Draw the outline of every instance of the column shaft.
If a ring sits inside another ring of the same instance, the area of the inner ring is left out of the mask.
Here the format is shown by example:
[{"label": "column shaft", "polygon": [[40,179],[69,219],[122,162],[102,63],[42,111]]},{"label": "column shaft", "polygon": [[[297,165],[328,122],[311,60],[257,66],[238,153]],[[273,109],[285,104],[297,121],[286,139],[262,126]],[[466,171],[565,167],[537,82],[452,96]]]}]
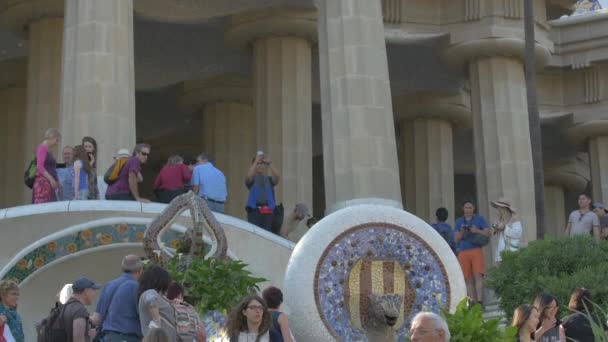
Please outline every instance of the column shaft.
[{"label": "column shaft", "polygon": [[312,133],[311,62],[311,45],[307,39],[296,37],[267,37],[255,41],[253,49],[254,63],[253,81],[254,85],[254,105],[257,121],[257,148],[262,148],[282,174],[282,179],[276,191],[277,199],[285,204],[286,208],[292,208],[296,203],[303,202],[312,208]]},{"label": "column shaft", "polygon": [[244,182],[245,176],[251,164],[251,158],[255,156],[256,148],[256,139],[255,118],[252,105],[230,102],[220,102],[206,105],[204,109],[203,120],[203,147],[213,160],[214,165],[224,172],[227,180],[228,198],[225,207],[226,214],[246,219],[245,209],[248,193]]},{"label": "column shaft", "polygon": [[608,136],[600,136],[589,139],[589,154],[593,195],[594,201],[598,201],[603,203],[608,202]]},{"label": "column shaft", "polygon": [[566,225],[565,196],[563,187],[555,185],[545,185],[545,199],[546,225],[545,232],[547,236],[562,236]]},{"label": "column shaft", "polygon": [[66,144],[79,144],[82,136],[92,136],[98,141],[98,169],[103,170],[110,165],[114,152],[120,148],[132,148],[135,142],[135,101],[133,47],[133,9],[132,0],[67,0],[66,4],[65,27],[65,43],[63,64],[64,76],[62,87],[62,107],[61,128]]},{"label": "column shaft", "polygon": [[62,63],[63,19],[55,17],[46,17],[29,23],[28,29],[29,33],[27,84],[27,105],[25,121],[26,126],[24,146],[23,152],[26,160],[31,160],[35,152],[36,147],[44,138],[45,131],[49,128],[59,128],[60,106],[60,94],[62,74]]},{"label": "column shaft", "polygon": [[29,202],[26,194],[32,194],[28,191],[25,191],[26,187],[23,183],[23,174],[27,163],[22,152],[19,147],[23,147],[25,127],[26,89],[22,87],[8,87],[10,88],[0,89],[0,128],[0,152],[5,162],[0,165],[0,208],[6,208],[25,204]]},{"label": "column shaft", "polygon": [[326,202],[328,208],[337,208],[340,202],[362,198],[381,198],[398,207],[402,206],[395,135],[381,5],[380,0],[335,0],[319,2],[319,50],[324,152],[324,163]]},{"label": "column shaft", "polygon": [[402,179],[405,183],[405,206],[408,210],[429,223],[435,220],[435,210],[440,207],[446,207],[452,219],[454,214],[454,169],[452,131],[452,126],[448,121],[437,119],[418,119],[413,121],[402,123],[401,130],[404,161],[403,159]]},{"label": "column shaft", "polygon": [[[534,196],[534,183],[523,65],[519,60],[505,57],[492,57],[479,59],[470,63],[469,67],[471,83],[474,139],[476,163],[476,175],[479,211],[493,220],[495,213],[489,207],[489,202],[505,196],[511,199],[517,208],[524,224],[523,244],[535,239],[536,235]],[[494,251],[485,254],[488,261],[493,259]]]}]

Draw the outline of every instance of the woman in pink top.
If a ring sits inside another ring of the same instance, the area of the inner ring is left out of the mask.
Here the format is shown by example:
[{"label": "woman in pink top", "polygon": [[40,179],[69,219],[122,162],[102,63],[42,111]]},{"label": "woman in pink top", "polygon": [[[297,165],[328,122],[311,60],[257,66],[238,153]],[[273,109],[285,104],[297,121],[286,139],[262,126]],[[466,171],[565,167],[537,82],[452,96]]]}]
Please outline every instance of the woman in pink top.
[{"label": "woman in pink top", "polygon": [[154,183],[153,188],[160,203],[169,203],[176,197],[185,193],[192,176],[191,168],[183,163],[183,158],[178,155],[173,155],[169,157],[166,165],[161,170]]},{"label": "woman in pink top", "polygon": [[42,203],[53,202],[57,200],[56,193],[58,186],[58,178],[56,170],[56,162],[50,150],[60,142],[61,136],[60,132],[54,128],[50,128],[45,133],[45,139],[37,148],[36,152],[37,174],[33,187],[33,204]]}]

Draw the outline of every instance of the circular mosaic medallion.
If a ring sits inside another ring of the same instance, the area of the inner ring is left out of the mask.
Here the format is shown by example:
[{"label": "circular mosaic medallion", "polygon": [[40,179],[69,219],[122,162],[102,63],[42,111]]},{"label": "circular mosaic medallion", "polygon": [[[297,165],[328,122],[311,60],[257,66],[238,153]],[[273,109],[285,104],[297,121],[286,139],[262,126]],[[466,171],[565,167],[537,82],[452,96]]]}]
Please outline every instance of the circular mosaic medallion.
[{"label": "circular mosaic medallion", "polygon": [[348,229],[330,243],[318,264],[315,276],[315,297],[322,320],[336,338],[348,341],[364,339],[363,328],[367,320],[370,307],[370,295],[398,294],[402,299],[399,317],[396,324],[397,335],[402,338],[407,334],[410,321],[414,314],[422,310],[427,311],[439,312],[440,307],[449,307],[449,294],[450,290],[444,266],[436,254],[421,238],[398,226],[384,223],[371,223]]},{"label": "circular mosaic medallion", "polygon": [[433,228],[417,217],[399,209],[378,205],[354,205],[333,213],[317,223],[299,242],[293,252],[287,269],[284,288],[286,304],[290,310],[290,324],[298,340],[319,342],[326,341],[368,341],[365,328],[373,323],[378,311],[378,303],[391,303],[395,315],[393,324],[397,341],[405,341],[411,320],[420,311],[439,312],[442,307],[452,310],[466,294],[466,287],[458,261],[445,241]]}]

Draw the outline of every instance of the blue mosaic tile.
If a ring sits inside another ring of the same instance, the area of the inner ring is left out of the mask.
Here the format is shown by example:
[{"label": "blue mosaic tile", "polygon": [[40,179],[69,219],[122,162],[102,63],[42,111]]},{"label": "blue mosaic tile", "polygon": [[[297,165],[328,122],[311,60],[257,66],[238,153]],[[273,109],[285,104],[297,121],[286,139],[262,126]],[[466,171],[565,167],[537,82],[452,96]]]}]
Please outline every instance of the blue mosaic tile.
[{"label": "blue mosaic tile", "polygon": [[[38,247],[26,255],[19,261],[5,274],[3,278],[8,279],[15,279],[19,282],[21,282],[37,270],[54,261],[81,251],[106,245],[121,243],[140,243],[143,241],[146,224],[129,224],[123,223],[121,224],[107,225],[89,228],[69,235],[64,236]],[[174,230],[167,230],[162,236],[162,242],[168,247],[176,248],[180,245],[183,234]]]}]

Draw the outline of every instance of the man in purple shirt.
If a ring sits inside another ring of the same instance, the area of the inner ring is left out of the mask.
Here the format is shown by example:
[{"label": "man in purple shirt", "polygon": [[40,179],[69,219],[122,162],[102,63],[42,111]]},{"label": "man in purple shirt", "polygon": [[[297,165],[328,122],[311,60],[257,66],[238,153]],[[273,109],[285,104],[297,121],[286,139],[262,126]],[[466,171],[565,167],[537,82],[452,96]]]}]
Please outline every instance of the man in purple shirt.
[{"label": "man in purple shirt", "polygon": [[127,162],[122,168],[116,181],[109,186],[106,192],[106,200],[127,200],[143,202],[150,202],[149,200],[139,196],[138,187],[138,176],[141,171],[141,164],[146,162],[150,153],[150,145],[146,144],[137,144],[135,147],[132,155]]}]

